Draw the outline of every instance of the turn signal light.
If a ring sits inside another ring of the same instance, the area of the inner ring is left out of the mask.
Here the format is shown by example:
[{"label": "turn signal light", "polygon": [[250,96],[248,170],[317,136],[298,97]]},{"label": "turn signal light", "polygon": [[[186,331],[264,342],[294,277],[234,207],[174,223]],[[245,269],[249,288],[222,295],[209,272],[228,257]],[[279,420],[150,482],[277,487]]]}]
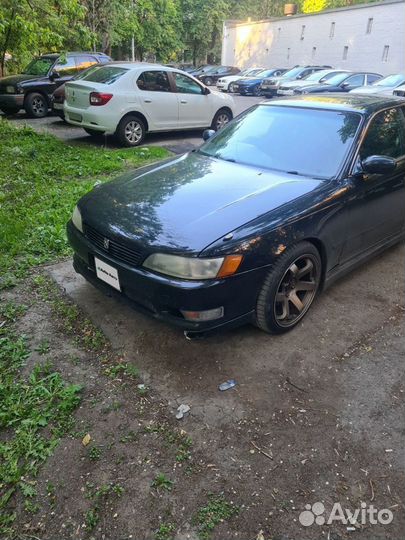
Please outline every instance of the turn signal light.
[{"label": "turn signal light", "polygon": [[226,256],[223,262],[217,275],[220,278],[229,276],[235,273],[239,267],[242,261],[243,257],[242,255],[230,255]]},{"label": "turn signal light", "polygon": [[90,105],[97,106],[101,106],[106,104],[110,101],[113,96],[113,94],[107,93],[91,92],[89,97]]}]

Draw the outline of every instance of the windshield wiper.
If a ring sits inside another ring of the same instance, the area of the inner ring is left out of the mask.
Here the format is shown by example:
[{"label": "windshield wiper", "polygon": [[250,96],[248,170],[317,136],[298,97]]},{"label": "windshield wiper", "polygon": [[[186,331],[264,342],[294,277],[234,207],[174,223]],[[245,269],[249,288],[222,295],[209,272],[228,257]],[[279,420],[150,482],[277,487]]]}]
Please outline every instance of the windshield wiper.
[{"label": "windshield wiper", "polygon": [[286,171],[287,174],[297,175],[301,174],[297,171],[293,170],[289,171]]}]

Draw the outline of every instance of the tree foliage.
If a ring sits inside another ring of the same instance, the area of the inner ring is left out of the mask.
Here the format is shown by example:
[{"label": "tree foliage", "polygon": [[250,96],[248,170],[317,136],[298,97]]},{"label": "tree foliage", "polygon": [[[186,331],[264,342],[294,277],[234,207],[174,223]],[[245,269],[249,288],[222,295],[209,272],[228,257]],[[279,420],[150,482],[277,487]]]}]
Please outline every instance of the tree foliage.
[{"label": "tree foliage", "polygon": [[[285,0],[0,0],[0,67],[3,72],[6,64],[8,72],[17,71],[35,55],[46,52],[74,50],[101,50],[118,59],[131,58],[131,43],[133,39],[135,57],[139,60],[155,60],[164,62],[181,61],[191,61],[195,63],[202,61],[214,62],[220,59],[222,28],[224,19],[262,19],[273,16],[282,16]],[[300,11],[308,13],[360,2],[364,0],[297,0]],[[9,54],[12,59],[4,62]]]}]

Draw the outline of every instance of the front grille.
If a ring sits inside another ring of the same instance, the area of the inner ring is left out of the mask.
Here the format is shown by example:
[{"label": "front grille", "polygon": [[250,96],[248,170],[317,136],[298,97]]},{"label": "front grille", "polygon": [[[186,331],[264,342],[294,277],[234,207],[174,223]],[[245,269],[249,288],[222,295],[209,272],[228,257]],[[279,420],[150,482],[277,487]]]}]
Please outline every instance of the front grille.
[{"label": "front grille", "polygon": [[[99,249],[118,261],[120,261],[130,266],[138,266],[141,262],[143,258],[142,252],[129,248],[121,243],[106,237],[89,225],[85,224],[84,229],[85,235],[91,243]],[[106,248],[105,241],[108,240],[108,249]]]},{"label": "front grille", "polygon": [[405,97],[405,90],[396,90],[395,92],[394,90],[394,95],[402,97]]}]

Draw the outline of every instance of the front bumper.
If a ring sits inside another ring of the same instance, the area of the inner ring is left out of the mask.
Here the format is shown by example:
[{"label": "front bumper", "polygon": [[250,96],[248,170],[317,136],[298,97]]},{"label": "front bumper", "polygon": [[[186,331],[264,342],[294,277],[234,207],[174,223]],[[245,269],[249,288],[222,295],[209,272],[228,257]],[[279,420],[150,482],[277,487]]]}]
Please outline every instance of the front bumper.
[{"label": "front bumper", "polygon": [[264,95],[266,96],[270,96],[272,97],[277,95],[278,90],[278,86],[269,86],[261,84],[261,90]]},{"label": "front bumper", "polygon": [[0,109],[2,106],[12,108],[17,108],[17,106],[20,110],[23,106],[24,102],[24,94],[0,94]]},{"label": "front bumper", "polygon": [[[97,248],[69,222],[67,226],[68,239],[75,252],[74,257],[74,269],[87,280],[103,292],[124,302],[137,310],[180,327],[185,330],[197,332],[211,331],[225,327],[235,327],[255,320],[255,309],[258,290],[264,279],[267,270],[262,268],[223,279],[196,281],[183,280],[150,272],[141,266],[131,267],[110,257],[108,253],[102,251]],[[121,293],[97,278],[94,263],[94,255],[117,269],[121,286]],[[203,311],[220,307],[224,306],[224,316],[216,320],[199,322],[189,321],[183,317],[180,310],[193,311]]]}]

